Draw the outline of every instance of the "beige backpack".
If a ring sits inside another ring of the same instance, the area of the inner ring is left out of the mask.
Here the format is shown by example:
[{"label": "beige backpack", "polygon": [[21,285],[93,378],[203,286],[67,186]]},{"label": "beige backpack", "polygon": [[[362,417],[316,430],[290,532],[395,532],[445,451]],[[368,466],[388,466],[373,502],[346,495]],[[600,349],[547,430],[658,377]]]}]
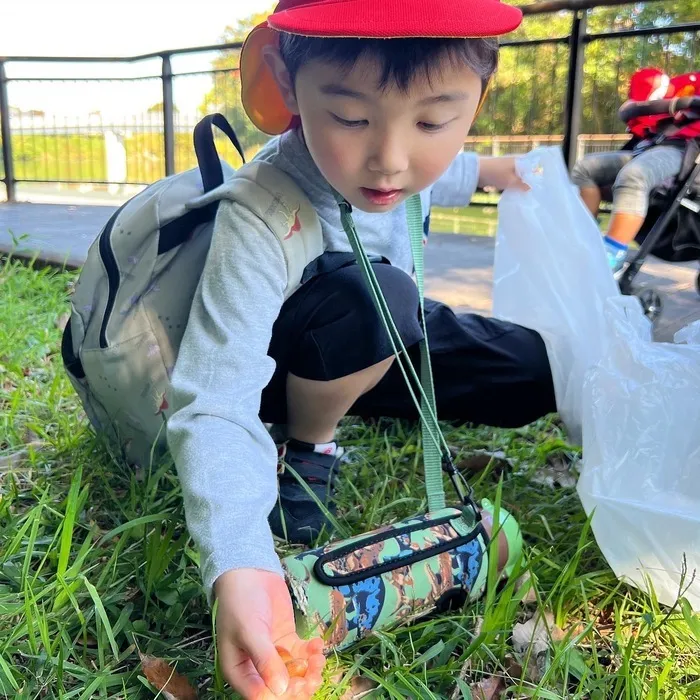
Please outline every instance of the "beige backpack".
[{"label": "beige backpack", "polygon": [[211,127],[216,124],[231,140],[243,158],[242,150],[230,125],[221,114],[205,117],[194,129],[194,142],[199,168],[161,179],[128,201],[114,213],[91,246],[71,299],[71,317],[63,336],[62,357],[70,379],[95,430],[105,435],[129,463],[147,465],[152,455],[162,453],[166,447],[166,425],[170,379],[193,299],[209,250],[217,207],[222,199],[241,203],[266,222],[282,244],[289,272],[285,299],[299,287],[305,266],[324,252],[320,223],[310,202],[296,183],[272,165],[254,161],[235,171],[218,157]]}]

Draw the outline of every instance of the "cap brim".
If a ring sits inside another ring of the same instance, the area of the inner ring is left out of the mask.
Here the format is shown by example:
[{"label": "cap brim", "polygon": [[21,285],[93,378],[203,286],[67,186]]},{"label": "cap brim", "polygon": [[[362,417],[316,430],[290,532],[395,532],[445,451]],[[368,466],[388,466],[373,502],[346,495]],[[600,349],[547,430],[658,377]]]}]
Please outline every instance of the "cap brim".
[{"label": "cap brim", "polygon": [[277,44],[278,34],[264,23],[250,31],[242,48],[240,57],[241,99],[245,111],[255,126],[266,134],[275,135],[282,133],[288,129],[293,117],[285,105],[271,71],[263,57],[264,47]]},{"label": "cap brim", "polygon": [[275,13],[268,18],[268,25],[277,30],[310,36],[361,38],[469,38],[497,36],[511,32],[519,26],[522,20],[522,11],[518,8],[493,0],[411,0],[326,0],[322,2],[306,4]]}]

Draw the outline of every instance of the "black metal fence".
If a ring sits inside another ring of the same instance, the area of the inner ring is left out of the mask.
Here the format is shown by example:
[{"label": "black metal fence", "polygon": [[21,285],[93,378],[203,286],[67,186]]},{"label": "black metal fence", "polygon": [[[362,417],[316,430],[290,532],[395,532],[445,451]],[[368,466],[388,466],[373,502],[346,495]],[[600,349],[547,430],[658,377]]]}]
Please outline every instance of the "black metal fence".
[{"label": "black metal fence", "polygon": [[[254,129],[243,113],[237,88],[239,43],[167,51],[128,58],[0,57],[0,139],[2,146],[1,176],[7,201],[15,200],[18,187],[60,186],[78,188],[86,194],[97,189],[124,196],[159,178],[194,166],[191,131],[201,113],[224,111],[239,132],[250,155],[268,138]],[[539,144],[560,144],[569,163],[587,151],[616,149],[623,140],[624,125],[616,120],[617,108],[626,97],[627,79],[638,66],[654,64],[676,74],[696,68],[696,52],[700,44],[700,17],[674,15],[672,23],[652,22],[652,26],[640,26],[644,7],[660,3],[625,3],[618,0],[558,0],[524,7],[525,21],[513,39],[502,43],[500,67],[486,103],[466,142],[466,147],[482,153],[522,153]],[[236,164],[236,154],[222,141],[222,155]],[[610,15],[610,6],[633,8]]]}]

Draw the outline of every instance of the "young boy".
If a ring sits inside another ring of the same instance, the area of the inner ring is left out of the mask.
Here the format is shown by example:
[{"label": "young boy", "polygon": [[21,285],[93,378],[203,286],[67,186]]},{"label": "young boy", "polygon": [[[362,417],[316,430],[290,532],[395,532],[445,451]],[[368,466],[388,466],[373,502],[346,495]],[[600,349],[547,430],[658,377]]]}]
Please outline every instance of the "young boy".
[{"label": "young boy", "polygon": [[[648,211],[651,191],[666,180],[677,176],[682,166],[684,147],[683,138],[668,139],[659,145],[651,146],[649,139],[655,135],[663,114],[632,119],[628,124],[629,132],[641,140],[633,150],[589,154],[576,162],[571,175],[573,183],[579,188],[582,199],[594,217],[598,216],[604,188],[612,188],[612,214],[604,242],[609,266],[615,275],[621,271],[625,263],[629,246],[634,240],[641,229]],[[663,99],[671,96],[672,81],[661,69],[646,67],[635,72],[630,79],[628,102]]]},{"label": "young boy", "polygon": [[[461,149],[497,61],[497,44],[493,37],[517,28],[521,11],[492,0],[284,0],[272,15],[249,35],[241,56],[242,97],[250,118],[263,131],[276,135],[256,157],[286,172],[305,192],[321,220],[325,253],[307,267],[304,285],[285,302],[286,266],[279,242],[260,218],[236,203],[220,203],[211,248],[172,379],[174,412],[168,423],[168,440],[182,483],[189,529],[199,548],[205,589],[218,598],[218,648],[225,677],[245,697],[309,697],[321,685],[322,640],[302,641],[295,634],[292,607],[270,533],[298,542],[311,542],[328,523],[312,498],[287,474],[276,475],[278,451],[263,422],[287,425],[286,460],[307,482],[321,500],[327,500],[337,474],[347,468],[334,437],[343,415],[415,417],[415,410],[341,224],[332,188],[351,202],[354,220],[404,342],[416,362],[421,333],[404,203],[408,196],[420,192],[427,229],[430,204],[465,207],[478,185],[525,187],[514,171],[514,159],[481,159]],[[550,370],[543,340],[532,330],[473,315],[457,316],[443,304],[427,301],[427,322],[440,418],[511,427],[524,424],[556,409]],[[306,677],[290,679],[274,645],[281,645],[310,662]]]}]

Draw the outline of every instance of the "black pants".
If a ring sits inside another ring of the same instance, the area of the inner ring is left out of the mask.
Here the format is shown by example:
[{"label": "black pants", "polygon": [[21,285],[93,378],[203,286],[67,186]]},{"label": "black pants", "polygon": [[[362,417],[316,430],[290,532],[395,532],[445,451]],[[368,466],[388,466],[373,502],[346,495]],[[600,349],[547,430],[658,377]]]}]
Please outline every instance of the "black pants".
[{"label": "black pants", "polygon": [[[446,305],[426,299],[426,325],[430,348],[438,415],[440,419],[505,427],[521,426],[556,410],[553,386],[547,354],[541,337],[534,331],[509,323],[472,314],[457,315]],[[286,423],[286,379],[289,372],[302,378],[326,381],[346,376],[376,364],[393,354],[390,342],[357,265],[352,264],[314,278],[305,284],[284,304],[273,331],[269,354],[277,363],[276,373],[262,395],[261,418],[265,423]],[[388,264],[376,263],[373,267],[399,332],[417,370],[420,365],[418,342],[423,338],[418,316],[419,304],[416,284],[406,273]],[[417,418],[417,413],[397,363],[393,365],[375,388],[360,398],[348,413],[365,418],[378,417]]]}]

